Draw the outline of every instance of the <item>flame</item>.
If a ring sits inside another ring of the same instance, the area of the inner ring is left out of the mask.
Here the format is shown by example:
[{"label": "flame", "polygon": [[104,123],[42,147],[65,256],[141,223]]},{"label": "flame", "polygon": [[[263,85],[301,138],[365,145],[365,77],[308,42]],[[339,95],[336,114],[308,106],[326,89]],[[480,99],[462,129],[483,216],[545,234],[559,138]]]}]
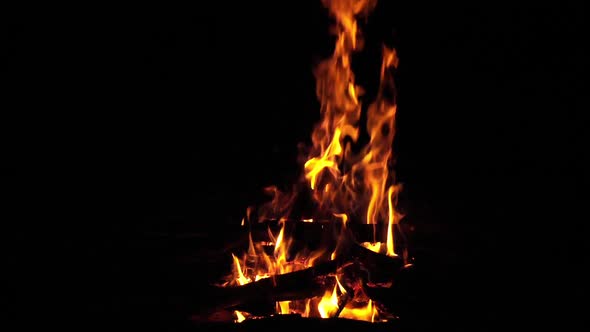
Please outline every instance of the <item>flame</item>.
[{"label": "flame", "polygon": [[[383,47],[382,62],[380,72],[380,83],[375,101],[363,108],[363,89],[355,83],[355,76],[351,67],[352,54],[362,49],[362,35],[357,23],[357,17],[366,15],[376,6],[376,0],[322,0],[324,5],[335,19],[337,37],[332,56],[319,64],[315,71],[316,83],[316,94],[320,102],[321,120],[314,126],[311,136],[312,145],[304,158],[302,180],[311,191],[313,199],[318,203],[317,214],[325,216],[335,213],[345,213],[357,220],[361,219],[368,224],[387,223],[394,207],[391,203],[397,191],[393,191],[388,195],[390,187],[394,185],[395,179],[391,167],[394,161],[392,152],[397,104],[392,70],[397,68],[399,62],[395,49]],[[284,193],[274,186],[268,186],[264,191],[272,196],[272,200],[260,207],[258,216],[262,219],[288,218],[298,192],[297,186],[294,193]],[[369,140],[359,141],[362,123],[360,115],[366,109],[366,131]],[[386,241],[375,236],[373,242]],[[314,218],[306,218],[305,222],[313,222]]]},{"label": "flame", "polygon": [[252,256],[256,255],[256,252],[252,238],[252,236],[250,232],[248,235],[249,240],[248,249],[248,255]]},{"label": "flame", "polygon": [[244,276],[240,263],[239,259],[234,255],[232,254],[233,261],[234,263],[234,267],[237,274],[237,278],[236,279],[239,285],[243,285],[248,283],[251,282],[251,279]]},{"label": "flame", "polygon": [[275,248],[274,250],[275,254],[278,252],[282,249],[284,249],[283,241],[284,231],[284,224],[283,224],[278,236],[276,239]]},{"label": "flame", "polygon": [[305,309],[302,315],[302,317],[310,317],[311,305],[311,299],[307,299],[305,305]]},{"label": "flame", "polygon": [[234,311],[234,313],[236,317],[235,322],[240,323],[246,319],[244,315],[239,311],[235,310],[237,311]]},{"label": "flame", "polygon": [[348,216],[345,214],[334,213],[334,216],[342,220],[342,227],[339,239],[338,240],[336,246],[331,254],[330,258],[331,260],[335,260],[340,249],[343,243],[342,238],[345,236],[346,224],[348,220]]},{"label": "flame", "polygon": [[339,172],[337,159],[342,153],[342,148],[340,144],[340,135],[341,133],[339,128],[337,128],[334,134],[332,141],[328,146],[321,157],[314,157],[307,161],[304,166],[306,172],[305,176],[309,181],[312,190],[316,189],[316,183],[319,175],[324,169],[328,169],[336,178],[341,173]]},{"label": "flame", "polygon": [[[396,182],[392,166],[395,161],[392,150],[395,131],[395,121],[397,106],[393,73],[398,66],[399,60],[395,49],[383,47],[379,86],[375,100],[371,103],[364,101],[364,89],[356,84],[351,65],[352,54],[364,48],[361,30],[356,19],[367,15],[376,6],[376,0],[321,0],[335,20],[336,43],[331,57],[321,62],[314,72],[316,79],[316,94],[320,102],[320,121],[314,126],[311,136],[312,144],[305,155],[301,156],[302,165],[301,183],[294,185],[292,192],[283,192],[273,185],[263,190],[273,198],[257,209],[258,220],[272,219],[279,220],[280,229],[277,235],[267,229],[271,244],[254,243],[250,234],[247,252],[242,260],[233,255],[233,275],[230,284],[239,285],[310,267],[322,260],[335,260],[347,240],[346,231],[350,222],[360,222],[373,225],[388,223],[386,233],[378,234],[374,231],[372,242],[361,243],[367,248],[381,254],[396,256],[394,230],[400,218],[395,206],[400,187]],[[292,253],[292,239],[286,227],[286,220],[292,217],[291,212],[302,187],[311,194],[315,210],[302,221],[311,223],[335,217],[341,222],[340,234],[333,249],[321,248],[312,252],[305,251]],[[319,316],[325,318],[338,316],[374,322],[378,315],[377,307],[370,299],[344,306],[339,301],[342,296],[351,297],[337,279],[333,289],[326,290],[321,299],[294,301],[281,301],[276,303],[276,312],[283,314],[295,312],[305,317]],[[247,208],[247,215],[241,222],[242,226],[251,225],[252,208]],[[245,316],[236,311],[237,322]]]},{"label": "flame", "polygon": [[[321,103],[321,120],[314,128],[312,135],[313,146],[304,165],[304,177],[313,193],[313,197],[322,208],[353,213],[357,218],[362,216],[366,224],[376,224],[389,221],[394,207],[390,203],[396,191],[389,191],[395,179],[391,170],[392,159],[392,146],[395,129],[396,102],[392,71],[399,63],[395,49],[383,48],[383,57],[380,75],[381,82],[375,101],[367,107],[366,131],[369,135],[368,142],[359,142],[361,115],[363,108],[363,89],[355,83],[355,78],[350,62],[352,53],[362,49],[361,36],[355,16],[367,13],[374,8],[376,1],[350,0],[342,1],[322,1],[336,20],[337,38],[332,57],[320,63],[315,73],[317,81],[316,93]],[[359,152],[353,153],[352,145],[364,143]],[[389,238],[390,243],[393,248],[393,237]],[[378,241],[375,233],[374,242]]]},{"label": "flame", "polygon": [[275,244],[274,252],[274,256],[276,263],[275,273],[280,274],[289,272],[293,271],[290,265],[287,265],[288,257],[287,257],[289,246],[289,242],[284,240],[285,224],[283,223]]},{"label": "flame", "polygon": [[389,211],[387,236],[386,240],[387,256],[397,256],[394,250],[394,239],[393,226],[395,222],[395,214],[393,206],[392,199],[395,187],[391,186],[388,191],[388,211]]},{"label": "flame", "polygon": [[255,281],[257,281],[265,278],[269,278],[271,276],[268,274],[257,274],[255,277]]},{"label": "flame", "polygon": [[328,318],[332,317],[338,311],[339,307],[339,300],[338,291],[339,289],[341,294],[345,294],[347,292],[344,288],[340,283],[336,276],[336,283],[332,291],[326,291],[326,292],[320,301],[317,308],[321,318]]},{"label": "flame", "polygon": [[377,253],[381,253],[382,243],[380,242],[363,242],[362,245],[366,248]]},{"label": "flame", "polygon": [[342,223],[345,228],[348,220],[348,216],[344,213],[334,213],[333,215],[338,218],[342,220]]},{"label": "flame", "polygon": [[290,301],[281,301],[277,302],[277,312],[281,314],[289,314],[290,312],[289,307]]},{"label": "flame", "polygon": [[372,300],[369,300],[366,306],[357,308],[353,307],[345,307],[340,314],[339,317],[351,319],[361,320],[365,321],[374,322],[378,314],[377,309],[373,304]]}]

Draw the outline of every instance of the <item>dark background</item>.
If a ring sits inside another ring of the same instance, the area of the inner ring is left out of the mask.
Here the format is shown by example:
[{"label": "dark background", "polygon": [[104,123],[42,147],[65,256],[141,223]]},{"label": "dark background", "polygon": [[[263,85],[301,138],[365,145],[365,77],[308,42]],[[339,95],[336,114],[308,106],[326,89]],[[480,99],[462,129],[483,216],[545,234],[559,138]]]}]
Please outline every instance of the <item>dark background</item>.
[{"label": "dark background", "polygon": [[[247,206],[262,199],[260,190],[268,184],[289,185],[297,175],[297,143],[308,141],[313,124],[320,116],[315,94],[314,63],[332,54],[328,15],[319,2],[288,1],[271,4],[225,4],[175,8],[75,8],[76,14],[65,14],[73,8],[16,11],[6,19],[3,60],[6,102],[2,116],[4,201],[12,216],[9,229],[18,249],[10,261],[27,282],[37,284],[41,271],[64,306],[60,308],[85,322],[127,318],[133,324],[175,324],[183,320],[173,314],[178,290],[189,286],[195,267],[180,267],[175,261],[201,249],[202,239],[180,245],[173,240],[180,234],[207,234],[222,241],[225,226],[239,224]],[[525,324],[556,318],[557,324],[569,324],[582,313],[569,305],[586,293],[586,286],[577,286],[582,277],[585,219],[580,213],[585,186],[581,84],[586,63],[581,30],[585,9],[560,5],[468,7],[444,4],[413,5],[383,0],[363,27],[367,48],[353,62],[358,82],[374,94],[382,42],[397,48],[400,59],[398,79],[399,104],[395,145],[397,178],[405,185],[399,206],[417,228],[416,235],[431,252],[423,261],[430,277],[416,280],[425,304],[423,321],[476,324],[478,330],[504,325],[507,317],[520,317]],[[29,305],[36,292],[25,287],[16,303]],[[40,239],[31,235],[40,229]]]}]

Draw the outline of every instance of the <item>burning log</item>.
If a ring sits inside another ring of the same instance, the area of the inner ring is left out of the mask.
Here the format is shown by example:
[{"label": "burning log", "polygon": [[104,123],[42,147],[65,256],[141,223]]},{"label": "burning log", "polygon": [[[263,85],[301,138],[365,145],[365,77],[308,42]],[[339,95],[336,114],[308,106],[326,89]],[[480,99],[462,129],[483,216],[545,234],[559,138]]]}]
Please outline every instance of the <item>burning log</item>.
[{"label": "burning log", "polygon": [[349,248],[349,255],[359,262],[367,273],[365,280],[369,282],[375,283],[393,281],[402,269],[404,265],[403,259],[398,256],[389,256],[377,253],[360,245],[357,243],[352,243]]},{"label": "burning log", "polygon": [[355,267],[348,269],[368,282],[385,282],[392,281],[404,265],[400,257],[391,257],[376,253],[353,242],[347,253],[339,259],[321,263],[306,269],[261,279],[244,285],[232,287],[212,287],[209,292],[209,296],[198,305],[199,312],[212,312],[224,309],[231,309],[252,312],[259,310],[264,311],[264,304],[273,304],[279,301],[288,301],[305,299],[322,295],[325,290],[326,277],[336,272],[338,268],[347,265],[352,267],[351,260],[356,261]]},{"label": "burning log", "polygon": [[[335,222],[323,223],[291,222],[284,227],[290,234],[294,242],[291,249],[296,252],[304,248],[313,247],[319,243],[330,252],[337,250],[336,261],[339,267],[354,261],[358,262],[366,273],[365,279],[371,282],[385,282],[392,281],[403,267],[404,263],[402,258],[398,256],[389,256],[375,252],[363,246],[358,242],[355,230],[362,230],[365,232],[372,232],[372,225],[362,224],[352,228],[347,225],[344,229],[341,224]],[[269,241],[267,231],[264,240]],[[321,237],[321,241],[317,240]]]},{"label": "burning log", "polygon": [[207,293],[211,294],[199,304],[198,312],[213,312],[221,310],[237,310],[260,314],[269,314],[274,312],[274,304],[279,301],[291,301],[311,298],[322,295],[326,291],[327,278],[341,267],[346,275],[354,275],[370,283],[391,282],[403,267],[403,260],[398,257],[391,257],[376,253],[352,241],[349,248],[342,257],[335,260],[320,263],[306,269],[261,279],[244,285],[232,287],[214,287]]},{"label": "burning log", "polygon": [[[429,296],[439,297],[435,290],[422,283],[418,286],[416,279],[425,277],[425,271],[420,272],[414,265],[407,265],[402,269],[392,285],[381,285],[364,283],[362,286],[363,292],[367,297],[379,304],[387,311],[394,312],[408,322],[412,324],[422,324],[421,320],[419,315],[440,310],[438,305],[431,305],[431,300],[424,301],[424,294],[429,294]],[[432,273],[429,270],[427,274]],[[439,298],[445,298],[444,295]]]},{"label": "burning log", "polygon": [[324,291],[324,283],[323,279],[330,274],[336,272],[337,266],[336,261],[329,261],[306,269],[284,274],[261,279],[257,281],[240,286],[230,287],[213,287],[208,297],[199,303],[199,312],[212,312],[224,309],[237,309],[248,310],[248,307],[258,303],[274,303],[278,301],[286,301],[310,298],[321,295]]}]

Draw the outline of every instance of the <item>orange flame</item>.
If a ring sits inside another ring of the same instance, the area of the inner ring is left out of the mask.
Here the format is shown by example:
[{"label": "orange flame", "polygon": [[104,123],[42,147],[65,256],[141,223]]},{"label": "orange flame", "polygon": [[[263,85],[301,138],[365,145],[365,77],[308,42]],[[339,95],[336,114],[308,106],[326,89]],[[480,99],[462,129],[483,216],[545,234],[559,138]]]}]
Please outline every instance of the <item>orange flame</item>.
[{"label": "orange flame", "polygon": [[239,285],[243,285],[248,283],[252,280],[251,279],[244,276],[240,263],[238,259],[235,255],[231,254],[234,262],[234,266],[237,276],[237,281]]},{"label": "orange flame", "polygon": [[359,126],[362,109],[362,88],[356,85],[350,62],[351,54],[361,49],[360,34],[355,17],[360,13],[366,14],[375,6],[376,1],[347,0],[343,1],[322,1],[336,19],[338,36],[332,57],[321,63],[316,70],[317,86],[316,92],[321,104],[322,119],[316,126],[312,134],[313,147],[304,166],[304,174],[315,199],[319,202],[321,207],[358,214],[363,209],[365,222],[369,224],[384,222],[393,206],[388,204],[388,188],[394,180],[390,168],[392,161],[392,146],[394,134],[396,107],[395,94],[388,93],[394,88],[391,69],[397,67],[398,61],[395,50],[384,47],[380,77],[381,83],[376,100],[368,107],[366,128],[369,135],[369,140],[359,153],[352,153],[352,144],[358,143],[360,129]]},{"label": "orange flame", "polygon": [[[393,72],[399,62],[395,49],[383,47],[380,82],[375,101],[364,106],[363,89],[355,83],[355,76],[351,67],[352,53],[362,50],[363,44],[362,36],[356,17],[367,15],[376,6],[376,0],[321,0],[324,5],[335,19],[336,41],[332,56],[319,64],[314,73],[317,81],[316,94],[320,102],[321,119],[315,126],[311,135],[312,145],[303,163],[301,180],[317,204],[317,214],[302,221],[315,222],[328,216],[333,216],[341,220],[343,231],[328,259],[336,260],[347,224],[353,221],[375,224],[387,223],[387,233],[379,237],[375,234],[372,242],[361,243],[366,247],[376,252],[396,257],[394,232],[395,226],[399,221],[399,215],[395,209],[396,198],[400,188],[391,169],[394,162],[392,148],[395,131],[395,119],[397,108]],[[281,219],[281,229],[276,236],[268,229],[273,248],[266,246],[273,254],[267,254],[260,243],[254,244],[250,236],[247,256],[241,261],[233,254],[234,270],[232,283],[240,285],[257,280],[303,269],[326,257],[326,248],[313,252],[296,253],[294,257],[288,257],[292,242],[285,228],[284,220],[288,218],[294,205],[297,192],[284,193],[273,186],[264,189],[267,193],[272,195],[272,200],[258,209],[258,219]],[[340,317],[374,321],[378,315],[377,307],[369,299],[365,306],[346,306],[339,309],[339,300],[346,292],[337,277],[333,290],[327,290],[321,299],[276,302],[276,312],[284,314],[295,311],[301,313],[304,317],[319,316],[323,318],[332,317],[339,312]],[[366,110],[365,129],[369,140],[361,142],[361,113]],[[249,207],[246,218],[242,220],[242,226],[251,222]],[[238,322],[245,316],[236,311]]]},{"label": "orange flame", "polygon": [[303,311],[302,317],[310,317],[311,305],[310,306],[311,299],[307,299],[306,301],[305,308],[304,313]]}]

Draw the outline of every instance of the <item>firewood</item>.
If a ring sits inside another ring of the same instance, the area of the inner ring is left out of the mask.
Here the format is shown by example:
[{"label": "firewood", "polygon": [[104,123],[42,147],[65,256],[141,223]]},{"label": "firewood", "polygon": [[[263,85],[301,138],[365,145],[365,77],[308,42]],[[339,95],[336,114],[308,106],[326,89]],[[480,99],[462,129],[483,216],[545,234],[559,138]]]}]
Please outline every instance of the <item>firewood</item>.
[{"label": "firewood", "polygon": [[367,280],[374,283],[392,281],[400,272],[404,265],[403,259],[398,256],[389,256],[375,252],[356,243],[352,243],[349,247],[348,255],[355,258],[355,260],[361,264],[367,272]]},{"label": "firewood", "polygon": [[271,302],[304,299],[321,295],[325,292],[323,278],[336,271],[337,266],[335,261],[328,261],[306,269],[262,279],[244,285],[231,287],[225,287],[213,286],[204,294],[195,294],[200,300],[196,309],[200,312],[213,312],[223,309],[236,308],[247,309],[248,305],[258,302]]}]

